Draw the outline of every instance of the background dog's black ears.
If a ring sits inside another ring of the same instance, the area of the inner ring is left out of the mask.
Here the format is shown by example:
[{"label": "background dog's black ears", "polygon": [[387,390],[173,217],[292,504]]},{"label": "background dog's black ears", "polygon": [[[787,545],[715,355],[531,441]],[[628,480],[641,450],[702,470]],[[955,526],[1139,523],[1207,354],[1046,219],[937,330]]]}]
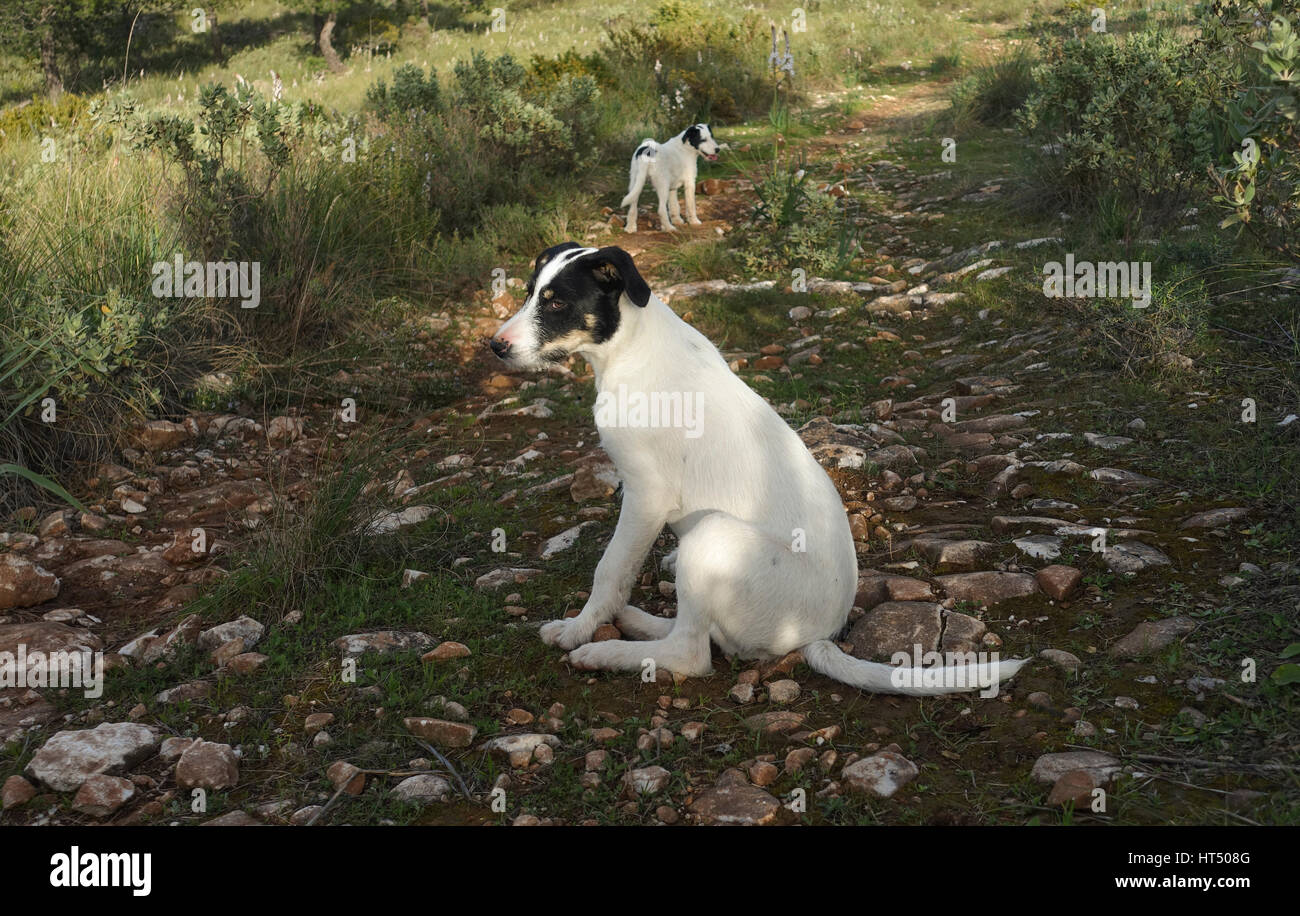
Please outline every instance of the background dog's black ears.
[{"label": "background dog's black ears", "polygon": [[703,135],[700,128],[703,125],[695,124],[686,129],[683,134],[683,139],[690,145],[698,148],[703,139]]},{"label": "background dog's black ears", "polygon": [[582,259],[590,263],[593,274],[597,280],[605,284],[617,285],[637,307],[646,307],[652,291],[637,269],[631,256],[618,246],[607,246]]}]

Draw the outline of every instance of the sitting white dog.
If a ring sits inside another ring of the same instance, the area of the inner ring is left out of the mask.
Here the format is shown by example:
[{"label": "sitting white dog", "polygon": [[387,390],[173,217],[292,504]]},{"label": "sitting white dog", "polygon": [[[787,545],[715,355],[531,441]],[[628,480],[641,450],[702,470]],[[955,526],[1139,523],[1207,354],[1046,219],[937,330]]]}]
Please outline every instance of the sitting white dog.
[{"label": "sitting white dog", "polygon": [[646,180],[650,180],[658,196],[658,213],[663,231],[677,231],[672,221],[683,222],[676,189],[683,188],[689,224],[700,225],[695,206],[695,188],[699,155],[716,162],[720,146],[713,137],[707,124],[694,124],[662,145],[647,137],[634,152],[631,163],[629,191],[620,206],[629,207],[625,230],[630,233],[637,232],[637,202]]},{"label": "sitting white dog", "polygon": [[[927,695],[990,687],[1013,675],[1024,662],[964,662],[944,668],[895,667],[847,656],[832,640],[846,624],[857,588],[856,550],[844,508],[833,482],[789,425],[730,369],[717,349],[652,293],[628,254],[618,247],[584,248],[570,242],[547,249],[536,260],[524,305],[489,342],[494,353],[513,368],[542,368],[581,353],[595,370],[599,438],[623,478],[623,502],[615,533],[597,566],[589,599],[578,617],[544,624],[541,637],[568,651],[569,662],[579,668],[638,671],[652,658],[656,666],[690,677],[712,674],[710,642],[741,658],[773,659],[799,648],[812,669],[849,685],[877,692]],[[677,618],[653,616],[627,604],[645,559],[666,523],[680,541],[663,565],[676,571]],[[613,620],[631,640],[591,641],[598,626]]]}]

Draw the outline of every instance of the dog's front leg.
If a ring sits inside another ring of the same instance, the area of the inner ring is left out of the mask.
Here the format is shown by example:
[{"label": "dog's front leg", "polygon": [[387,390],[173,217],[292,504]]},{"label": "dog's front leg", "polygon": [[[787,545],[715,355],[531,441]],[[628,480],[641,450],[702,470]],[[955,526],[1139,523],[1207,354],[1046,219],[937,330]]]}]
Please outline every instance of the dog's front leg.
[{"label": "dog's front leg", "polygon": [[684,193],[687,216],[690,224],[695,225],[701,225],[701,221],[697,216],[695,195],[696,191],[694,179],[684,184]]},{"label": "dog's front leg", "polygon": [[639,499],[628,493],[625,498],[614,535],[596,568],[592,591],[581,613],[574,618],[549,622],[541,628],[540,635],[546,643],[568,650],[590,642],[597,628],[613,619],[627,604],[633,585],[649,551],[667,520],[663,507],[669,504],[667,500],[653,497]]},{"label": "dog's front leg", "polygon": [[657,182],[656,189],[658,197],[658,213],[662,231],[677,231],[669,217],[669,200],[671,195],[675,205],[676,192],[668,188],[667,184]]}]

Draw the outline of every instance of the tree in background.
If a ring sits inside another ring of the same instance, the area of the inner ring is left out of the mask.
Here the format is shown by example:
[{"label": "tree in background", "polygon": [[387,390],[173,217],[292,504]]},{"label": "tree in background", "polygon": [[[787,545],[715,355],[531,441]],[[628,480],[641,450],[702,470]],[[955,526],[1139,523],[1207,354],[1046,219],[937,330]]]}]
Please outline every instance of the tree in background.
[{"label": "tree in background", "polygon": [[125,60],[133,28],[141,17],[147,14],[174,14],[186,4],[182,0],[5,0],[0,5],[0,51],[39,62],[45,94],[52,100],[57,99],[68,83],[74,82],[87,61]]}]

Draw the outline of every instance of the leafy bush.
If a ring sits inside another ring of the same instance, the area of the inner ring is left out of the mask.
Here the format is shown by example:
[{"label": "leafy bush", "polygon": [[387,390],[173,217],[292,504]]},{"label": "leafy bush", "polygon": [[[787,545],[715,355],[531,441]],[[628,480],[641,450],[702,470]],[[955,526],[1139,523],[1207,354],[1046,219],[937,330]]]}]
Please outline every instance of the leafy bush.
[{"label": "leafy bush", "polygon": [[1039,183],[1077,207],[1093,204],[1107,194],[1116,194],[1156,221],[1169,216],[1184,201],[1223,148],[1226,138],[1217,112],[1223,93],[1223,76],[1192,52],[1189,43],[1170,30],[1154,29],[1122,36],[1091,34],[1084,40],[1069,38],[1046,42],[1042,64],[1034,69],[1035,86],[1020,115],[1022,127],[1054,153],[1044,163]]},{"label": "leafy bush", "polygon": [[[188,241],[207,257],[217,258],[240,249],[241,227],[247,223],[254,200],[273,185],[277,173],[291,161],[290,145],[300,132],[303,105],[285,106],[269,101],[245,85],[233,93],[215,82],[201,88],[197,121],[178,115],[141,116],[135,102],[127,96],[91,105],[91,117],[101,127],[121,129],[135,148],[156,153],[167,167],[179,167],[182,178],[170,202],[177,208],[180,224],[188,229]],[[252,150],[260,154],[261,162],[253,162]]]},{"label": "leafy bush", "polygon": [[426,78],[422,68],[409,63],[398,67],[392,74],[393,85],[390,91],[382,77],[368,89],[365,97],[368,104],[381,118],[388,119],[396,115],[413,111],[436,112],[441,110],[441,93],[435,69],[431,67]]},{"label": "leafy bush", "polygon": [[810,276],[840,271],[853,255],[856,246],[852,228],[836,198],[808,187],[810,178],[802,164],[796,169],[778,159],[754,189],[759,201],[752,212],[739,254],[746,269],[760,274],[802,268]]},{"label": "leafy bush", "polygon": [[55,102],[45,97],[34,98],[28,103],[7,108],[0,115],[0,139],[12,137],[33,137],[49,130],[52,123],[64,128],[86,114],[87,104],[85,98],[76,94],[64,92]]},{"label": "leafy bush", "polygon": [[1242,45],[1248,42],[1247,69],[1228,107],[1228,117],[1236,138],[1244,147],[1233,154],[1234,166],[1214,175],[1220,193],[1213,200],[1230,211],[1220,226],[1242,225],[1254,233],[1262,243],[1294,259],[1300,255],[1300,126],[1297,122],[1300,81],[1300,40],[1290,22],[1280,17],[1271,21],[1265,34],[1250,21],[1235,20],[1228,22],[1228,30]]},{"label": "leafy bush", "polygon": [[594,160],[599,153],[598,128],[600,89],[591,73],[548,70],[536,76],[508,54],[492,59],[477,51],[469,61],[457,64],[445,104],[433,71],[426,78],[419,67],[406,65],[395,71],[391,88],[379,81],[366,93],[369,106],[383,122],[388,141],[376,158],[377,179],[385,185],[387,197],[415,202],[429,232],[471,230],[480,224],[481,215],[496,204],[535,200],[547,177],[560,176]]},{"label": "leafy bush", "polygon": [[751,10],[736,22],[684,0],[667,0],[659,5],[646,23],[630,24],[615,23],[608,28],[605,54],[612,72],[620,75],[620,89],[630,97],[644,91],[646,71],[653,69],[655,98],[646,100],[654,106],[654,127],[660,131],[678,132],[682,123],[709,121],[725,122],[767,110],[771,92],[766,62],[769,42],[766,24]]},{"label": "leafy bush", "polygon": [[565,75],[532,98],[525,95],[526,69],[507,54],[490,61],[482,52],[476,51],[469,62],[459,62],[455,69],[455,103],[476,118],[485,139],[505,146],[509,158],[516,161],[529,158],[552,159],[558,156],[565,165],[581,159],[590,151],[581,148],[582,141],[590,136],[593,112],[600,93],[593,77]]}]

